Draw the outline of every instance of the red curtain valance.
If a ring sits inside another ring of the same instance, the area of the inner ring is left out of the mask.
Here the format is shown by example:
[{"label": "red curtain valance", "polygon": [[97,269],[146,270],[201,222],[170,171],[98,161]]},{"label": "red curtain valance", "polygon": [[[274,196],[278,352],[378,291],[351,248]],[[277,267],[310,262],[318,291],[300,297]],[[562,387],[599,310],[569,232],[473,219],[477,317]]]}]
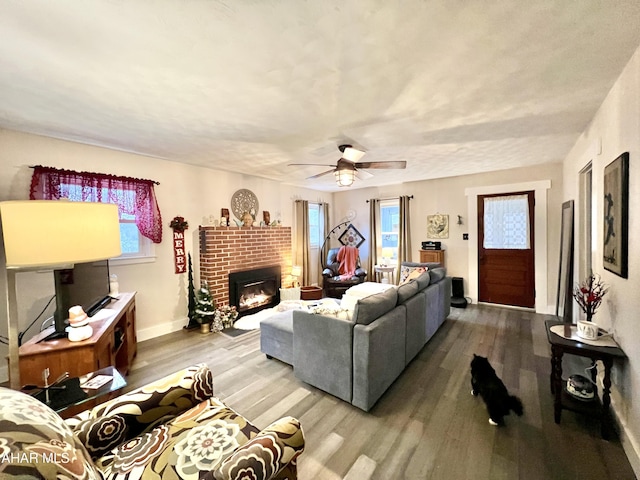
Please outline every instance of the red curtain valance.
[{"label": "red curtain valance", "polygon": [[162,223],[160,211],[156,200],[153,180],[148,180],[87,172],[79,172],[40,166],[35,166],[30,189],[30,199],[56,200],[64,198],[74,201],[109,203],[118,204],[120,218],[124,215],[132,215],[141,234],[156,243],[160,243],[162,238]]}]

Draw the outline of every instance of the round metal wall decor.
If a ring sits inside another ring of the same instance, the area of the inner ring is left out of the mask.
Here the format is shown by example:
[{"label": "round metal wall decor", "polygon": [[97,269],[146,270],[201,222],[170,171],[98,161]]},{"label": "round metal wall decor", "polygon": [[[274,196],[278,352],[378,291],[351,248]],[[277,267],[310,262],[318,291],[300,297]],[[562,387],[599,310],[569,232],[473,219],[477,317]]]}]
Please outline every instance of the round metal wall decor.
[{"label": "round metal wall decor", "polygon": [[247,189],[239,189],[232,195],[231,204],[231,209],[236,218],[241,219],[245,212],[249,212],[254,218],[258,211],[259,207],[258,199],[254,193]]}]

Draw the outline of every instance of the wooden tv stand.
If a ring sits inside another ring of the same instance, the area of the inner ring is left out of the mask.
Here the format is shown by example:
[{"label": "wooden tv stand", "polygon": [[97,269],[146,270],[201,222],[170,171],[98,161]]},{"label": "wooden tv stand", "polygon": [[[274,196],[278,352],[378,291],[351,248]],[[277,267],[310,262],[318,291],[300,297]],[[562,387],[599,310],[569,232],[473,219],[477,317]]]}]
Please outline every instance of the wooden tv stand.
[{"label": "wooden tv stand", "polygon": [[130,293],[121,293],[117,300],[113,301],[95,315],[90,323],[93,329],[93,335],[88,339],[78,342],[71,342],[65,338],[48,341],[37,342],[51,333],[53,328],[47,329],[30,339],[19,348],[20,383],[24,385],[29,384],[43,385],[42,373],[45,368],[50,368],[49,382],[52,382],[65,372],[69,372],[70,377],[78,377],[113,365],[123,375],[128,374],[132,362],[137,352],[137,343],[135,325],[135,292]]}]

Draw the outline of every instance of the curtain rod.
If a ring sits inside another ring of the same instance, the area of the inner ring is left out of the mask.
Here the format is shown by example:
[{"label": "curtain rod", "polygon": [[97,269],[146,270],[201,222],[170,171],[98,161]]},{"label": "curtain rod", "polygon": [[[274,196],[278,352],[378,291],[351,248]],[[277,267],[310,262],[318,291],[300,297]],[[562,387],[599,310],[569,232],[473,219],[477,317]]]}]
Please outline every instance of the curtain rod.
[{"label": "curtain rod", "polygon": [[[382,201],[389,200],[398,199],[401,197],[390,197],[386,198],[378,199],[373,199],[376,201]],[[414,197],[415,196],[411,195],[407,197],[410,199],[413,199]],[[366,203],[370,203],[371,200],[367,199],[366,202]]]},{"label": "curtain rod", "polygon": [[152,180],[135,178],[133,177],[120,176],[108,174],[104,174],[92,172],[78,172],[70,170],[60,169],[53,167],[44,167],[40,165],[30,165],[29,168],[34,169],[38,167],[51,169],[55,170],[59,170],[65,172],[83,174],[83,173],[99,175],[103,175],[115,178],[134,180],[149,181],[156,185],[160,185],[160,182]]}]

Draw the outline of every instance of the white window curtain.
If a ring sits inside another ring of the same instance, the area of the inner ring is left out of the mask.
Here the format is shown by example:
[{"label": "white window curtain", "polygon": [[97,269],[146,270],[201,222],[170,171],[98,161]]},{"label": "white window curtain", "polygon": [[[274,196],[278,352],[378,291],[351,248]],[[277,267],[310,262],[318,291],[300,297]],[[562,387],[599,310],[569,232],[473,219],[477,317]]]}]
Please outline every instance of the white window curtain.
[{"label": "white window curtain", "polygon": [[506,196],[484,198],[484,240],[483,245],[485,249],[530,249],[530,244],[528,195]]}]

